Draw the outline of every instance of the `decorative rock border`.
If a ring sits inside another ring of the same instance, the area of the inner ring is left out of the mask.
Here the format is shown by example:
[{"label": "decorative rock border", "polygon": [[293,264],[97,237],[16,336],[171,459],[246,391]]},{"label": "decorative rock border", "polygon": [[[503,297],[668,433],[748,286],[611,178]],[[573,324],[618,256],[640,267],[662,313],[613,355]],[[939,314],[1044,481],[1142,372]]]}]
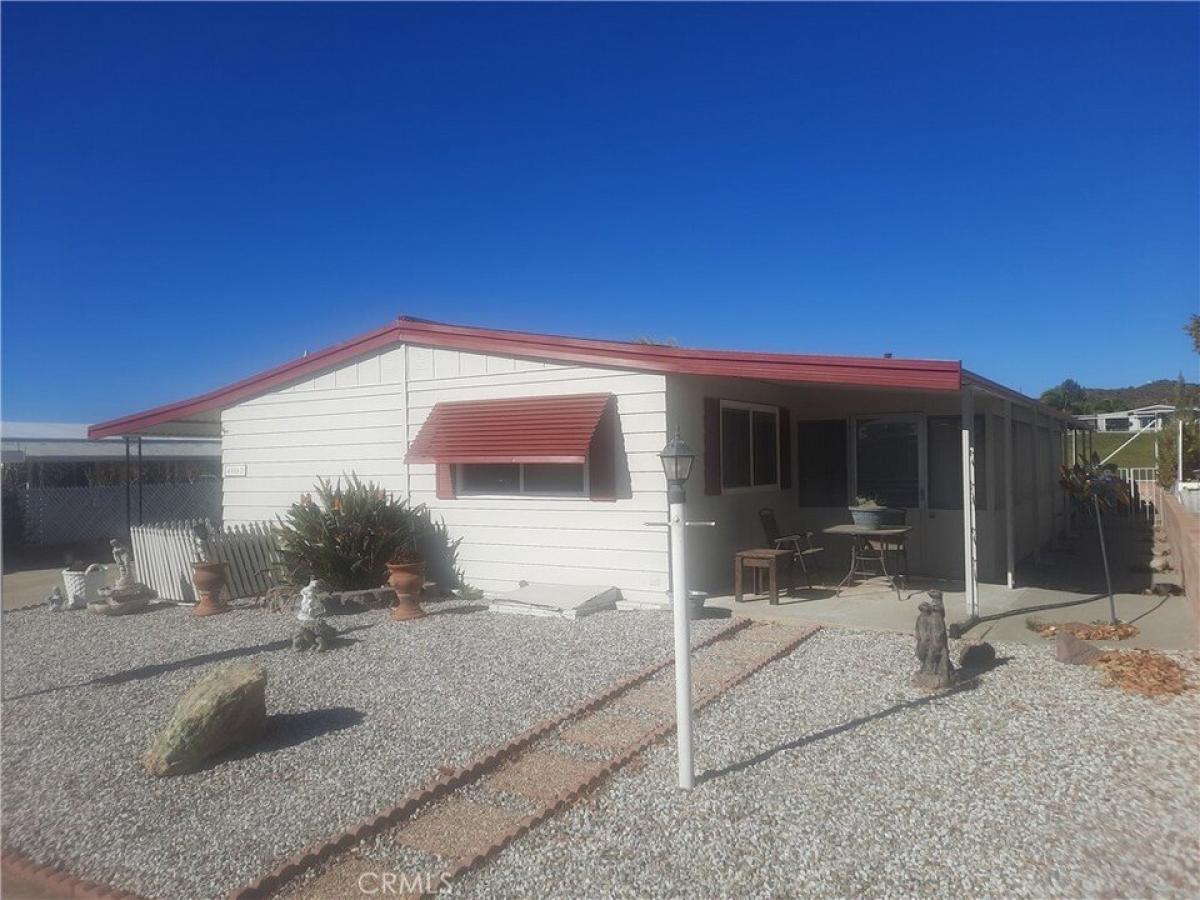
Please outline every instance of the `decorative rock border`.
[{"label": "decorative rock border", "polygon": [[78,878],[55,866],[39,865],[21,852],[10,850],[0,851],[0,873],[7,877],[15,877],[30,883],[45,892],[65,898],[78,898],[82,900],[145,900],[137,894],[116,890],[92,881]]},{"label": "decorative rock border", "polygon": [[[478,757],[466,766],[444,771],[400,801],[324,840],[308,846],[270,872],[230,894],[228,900],[260,900],[273,894],[305,871],[409,818],[421,808],[488,774],[567,721],[591,711],[672,664],[672,657],[667,657],[609,685],[605,689],[550,718],[542,720],[499,747]],[[576,799],[582,791],[561,795],[554,803],[522,819],[482,856],[472,858],[473,865],[481,865],[506,845]],[[751,621],[745,618],[735,618],[727,625],[696,645],[694,649],[704,648],[749,626]],[[640,742],[635,752],[621,753],[621,766],[651,742],[675,727],[672,722],[655,729]],[[591,780],[599,784],[616,768],[615,764]],[[452,872],[471,871],[460,863]]]}]

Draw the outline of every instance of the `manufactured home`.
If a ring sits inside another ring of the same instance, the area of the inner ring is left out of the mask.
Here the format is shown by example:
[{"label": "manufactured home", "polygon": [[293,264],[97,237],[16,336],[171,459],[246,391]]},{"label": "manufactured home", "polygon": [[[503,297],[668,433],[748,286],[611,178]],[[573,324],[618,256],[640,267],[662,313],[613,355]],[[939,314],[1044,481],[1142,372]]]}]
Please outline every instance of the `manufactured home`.
[{"label": "manufactured home", "polygon": [[729,593],[736,552],[765,545],[760,510],[772,508],[783,530],[814,530],[849,521],[855,497],[868,496],[906,511],[908,568],[914,574],[965,580],[970,603],[977,579],[1012,584],[1014,566],[1065,529],[1066,501],[1056,482],[1062,432],[1079,424],[1037,401],[966,370],[959,361],[802,355],[683,348],[466,327],[401,317],[383,328],[200,396],[92,426],[90,437],[220,437],[223,469],[222,515],[226,524],[272,520],[322,477],[333,479],[351,472],[433,509],[461,542],[459,559],[467,580],[486,591],[509,591],[522,582],[613,586],[629,604],[664,605],[670,584],[667,530],[667,484],[658,453],[676,429],[698,455],[687,489],[690,519],[715,521],[715,527],[693,530],[688,558],[690,586],[712,593]]}]

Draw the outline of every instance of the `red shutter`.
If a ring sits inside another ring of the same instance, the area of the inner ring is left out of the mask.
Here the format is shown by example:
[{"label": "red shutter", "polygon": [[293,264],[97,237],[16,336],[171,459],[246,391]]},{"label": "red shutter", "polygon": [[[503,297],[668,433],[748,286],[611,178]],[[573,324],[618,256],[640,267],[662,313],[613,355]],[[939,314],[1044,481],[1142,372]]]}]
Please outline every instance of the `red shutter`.
[{"label": "red shutter", "polygon": [[440,463],[436,465],[436,496],[440,499],[455,499],[456,495],[454,482],[452,465],[447,463]]},{"label": "red shutter", "polygon": [[597,501],[616,501],[616,445],[617,415],[614,403],[610,401],[604,411],[592,436],[588,452],[588,466],[590,499]]},{"label": "red shutter", "polygon": [[722,491],[720,441],[721,410],[719,398],[704,398],[704,461],[705,495],[719,495]]},{"label": "red shutter", "polygon": [[780,483],[780,489],[790,489],[792,485],[792,468],[790,413],[787,408],[780,408],[778,412]]}]

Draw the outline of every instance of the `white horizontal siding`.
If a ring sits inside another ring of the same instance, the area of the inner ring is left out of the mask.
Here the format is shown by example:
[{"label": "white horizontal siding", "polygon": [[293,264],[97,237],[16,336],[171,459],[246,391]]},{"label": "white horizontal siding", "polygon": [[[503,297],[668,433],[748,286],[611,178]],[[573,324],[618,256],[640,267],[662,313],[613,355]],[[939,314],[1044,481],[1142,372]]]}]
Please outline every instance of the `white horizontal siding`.
[{"label": "white horizontal siding", "polygon": [[[661,600],[667,585],[667,543],[665,530],[644,524],[666,518],[666,486],[657,454],[666,440],[665,377],[657,375],[411,346],[389,349],[234,406],[223,413],[223,461],[246,466],[246,476],[224,478],[224,510],[226,522],[260,521],[281,514],[320,477],[335,479],[352,471],[418,503],[426,503],[460,541],[460,564],[470,582],[487,590],[510,590],[521,580],[571,584],[612,584],[633,600]],[[550,498],[436,498],[433,465],[404,465],[405,450],[437,402],[608,392],[617,396],[620,499],[612,502]]]}]

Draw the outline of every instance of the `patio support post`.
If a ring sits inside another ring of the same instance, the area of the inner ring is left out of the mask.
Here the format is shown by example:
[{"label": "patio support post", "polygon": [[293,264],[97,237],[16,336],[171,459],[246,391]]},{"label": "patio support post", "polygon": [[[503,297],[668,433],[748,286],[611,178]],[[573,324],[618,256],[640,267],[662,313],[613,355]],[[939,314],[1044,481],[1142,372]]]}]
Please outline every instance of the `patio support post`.
[{"label": "patio support post", "polygon": [[1038,413],[1036,407],[1030,407],[1031,421],[1030,429],[1032,444],[1032,469],[1033,488],[1032,495],[1033,521],[1034,525],[1033,532],[1033,558],[1035,565],[1041,564],[1040,514],[1042,485],[1040,443],[1038,429]]},{"label": "patio support post", "polygon": [[142,438],[140,435],[137,439],[138,456],[137,454],[138,494],[138,520],[139,526],[143,524],[143,453]]},{"label": "patio support post", "polygon": [[131,533],[131,451],[129,436],[124,436],[125,462],[125,501],[126,537]]},{"label": "patio support post", "polygon": [[676,709],[679,787],[690,790],[694,785],[694,768],[692,744],[692,709],[690,663],[690,630],[686,574],[685,545],[686,520],[683,490],[670,497],[669,514],[674,632],[674,651],[676,690]]},{"label": "patio support post", "polygon": [[1004,410],[1005,437],[1004,435],[1005,479],[1005,532],[1007,587],[1015,590],[1015,544],[1014,521],[1014,459],[1013,422],[1012,417],[1013,405],[1011,400],[1006,400]]},{"label": "patio support post", "polygon": [[962,476],[964,558],[964,577],[966,610],[968,618],[978,615],[977,592],[977,555],[976,532],[974,395],[970,389],[964,387],[961,394]]}]

